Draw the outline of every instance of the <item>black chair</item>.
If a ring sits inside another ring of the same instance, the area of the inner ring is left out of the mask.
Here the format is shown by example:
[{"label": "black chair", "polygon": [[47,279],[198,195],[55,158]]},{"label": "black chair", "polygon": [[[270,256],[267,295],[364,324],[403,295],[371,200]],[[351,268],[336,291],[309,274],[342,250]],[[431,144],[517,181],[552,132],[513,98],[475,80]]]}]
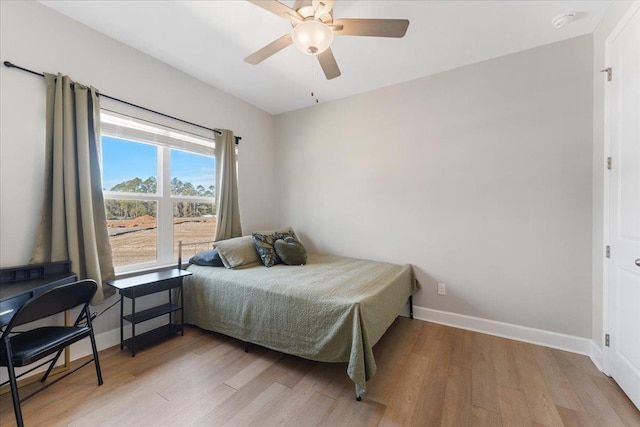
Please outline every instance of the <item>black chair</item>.
[{"label": "black chair", "polygon": [[[59,286],[35,296],[27,301],[15,314],[3,331],[0,344],[0,365],[8,368],[9,380],[0,385],[10,384],[16,421],[19,427],[23,426],[20,403],[93,361],[95,365],[99,385],[103,384],[97,349],[89,309],[89,304],[97,289],[97,283],[92,280],[83,280],[78,282]],[[70,372],[43,387],[21,400],[18,393],[17,379],[49,363],[49,367],[40,381],[45,382],[66,346],[90,336],[93,353],[93,358]],[[12,331],[17,326],[48,317],[81,306],[81,311],[73,326],[44,326],[21,332]],[[54,357],[17,376],[13,368],[29,365],[55,353]]]}]

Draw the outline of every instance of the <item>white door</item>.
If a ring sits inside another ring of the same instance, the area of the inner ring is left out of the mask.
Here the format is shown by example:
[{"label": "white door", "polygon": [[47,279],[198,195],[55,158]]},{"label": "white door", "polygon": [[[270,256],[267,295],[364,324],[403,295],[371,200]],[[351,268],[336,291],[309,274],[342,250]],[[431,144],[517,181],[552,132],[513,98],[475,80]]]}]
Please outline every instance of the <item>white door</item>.
[{"label": "white door", "polygon": [[607,44],[608,66],[612,67],[612,81],[607,83],[609,116],[608,128],[612,161],[609,194],[609,218],[610,223],[609,236],[610,252],[608,294],[609,305],[608,309],[610,342],[609,355],[609,371],[611,375],[638,408],[640,408],[640,7],[632,6],[629,19],[623,20],[618,31],[613,33]]}]

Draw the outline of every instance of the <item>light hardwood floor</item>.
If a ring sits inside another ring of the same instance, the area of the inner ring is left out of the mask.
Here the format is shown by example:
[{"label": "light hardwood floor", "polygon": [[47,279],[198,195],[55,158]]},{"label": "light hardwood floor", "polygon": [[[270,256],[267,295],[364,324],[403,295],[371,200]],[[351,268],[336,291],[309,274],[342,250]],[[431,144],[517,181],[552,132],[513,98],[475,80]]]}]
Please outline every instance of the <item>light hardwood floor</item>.
[{"label": "light hardwood floor", "polygon": [[[99,387],[91,364],[22,404],[26,426],[228,426],[455,426],[640,426],[640,414],[612,380],[601,374],[587,357],[561,351],[415,320],[398,318],[374,349],[378,370],[361,402],[355,401],[353,385],[346,375],[346,365],[311,362],[255,346],[245,354],[243,342],[192,327],[187,328],[184,337],[177,336],[140,352],[134,357],[116,347],[100,353],[105,383]],[[11,400],[6,393],[0,399],[0,423],[3,427],[15,425]],[[23,387],[23,394],[34,386]]]}]

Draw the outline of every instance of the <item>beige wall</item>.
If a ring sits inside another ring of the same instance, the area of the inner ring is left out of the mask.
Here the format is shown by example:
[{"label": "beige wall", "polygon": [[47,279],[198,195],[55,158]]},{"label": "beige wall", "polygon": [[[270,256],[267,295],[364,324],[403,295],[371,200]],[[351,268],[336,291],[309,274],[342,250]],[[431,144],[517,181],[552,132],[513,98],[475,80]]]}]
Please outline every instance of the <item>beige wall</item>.
[{"label": "beige wall", "polygon": [[[583,337],[591,337],[592,121],[592,37],[587,35],[344,99],[276,116],[275,163],[281,225],[293,225],[313,251],[413,264],[424,289],[413,300],[418,306]],[[436,282],[445,282],[449,294],[437,296]]]},{"label": "beige wall", "polygon": [[592,278],[593,276],[592,293],[593,304],[592,313],[592,339],[599,349],[603,348],[604,333],[603,328],[603,276],[604,248],[606,244],[603,239],[604,222],[604,184],[605,162],[604,127],[604,95],[606,80],[605,75],[599,71],[609,66],[605,60],[605,49],[606,39],[627,11],[633,2],[627,1],[618,1],[612,3],[593,34],[594,52],[593,77],[593,229]]},{"label": "beige wall", "polygon": [[[275,221],[272,205],[273,171],[272,167],[274,122],[273,116],[112,39],[35,2],[0,1],[0,48],[2,59],[30,69],[67,74],[77,81],[97,87],[101,92],[206,126],[232,129],[243,137],[239,150],[240,161],[239,178],[241,212],[245,231],[270,228]],[[45,90],[44,79],[26,73],[0,66],[1,111],[0,116],[0,267],[23,264],[29,261],[42,201],[44,165],[44,112]],[[113,309],[95,323],[101,331],[118,328],[117,310]],[[119,104],[110,103],[109,108],[123,108]],[[144,116],[142,111],[133,111],[137,115]]]}]

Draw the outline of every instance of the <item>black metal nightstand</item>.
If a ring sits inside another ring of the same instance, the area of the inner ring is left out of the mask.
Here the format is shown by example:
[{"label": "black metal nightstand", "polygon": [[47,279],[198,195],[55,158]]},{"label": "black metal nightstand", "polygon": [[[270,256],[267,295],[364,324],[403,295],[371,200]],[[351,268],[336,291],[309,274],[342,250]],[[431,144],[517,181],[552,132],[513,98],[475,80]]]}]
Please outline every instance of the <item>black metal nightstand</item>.
[{"label": "black metal nightstand", "polygon": [[[109,284],[119,290],[121,297],[120,303],[121,313],[120,323],[121,351],[126,346],[131,348],[133,358],[137,349],[148,345],[165,337],[179,332],[184,335],[184,322],[183,295],[182,290],[184,277],[193,274],[187,270],[172,269],[115,280]],[[168,303],[162,304],[136,313],[136,298],[160,292],[168,291],[169,299]],[[139,335],[135,333],[135,325],[164,315],[169,315],[169,323]],[[132,329],[131,338],[124,339],[124,320],[131,324]],[[131,314],[124,315],[124,297],[131,299]],[[180,305],[176,304],[172,295],[173,289],[179,289],[180,297]],[[171,314],[180,311],[180,323],[172,323]]]}]

